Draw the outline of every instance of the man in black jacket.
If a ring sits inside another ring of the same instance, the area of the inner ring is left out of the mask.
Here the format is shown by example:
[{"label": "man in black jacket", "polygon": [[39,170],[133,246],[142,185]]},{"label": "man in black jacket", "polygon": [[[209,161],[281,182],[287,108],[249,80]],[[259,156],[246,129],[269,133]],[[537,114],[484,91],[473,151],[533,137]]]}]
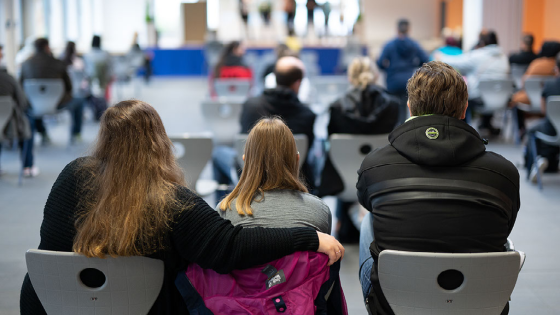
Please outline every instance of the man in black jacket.
[{"label": "man in black jacket", "polygon": [[[243,105],[240,122],[242,133],[249,133],[258,120],[264,117],[277,116],[281,117],[294,134],[306,134],[308,141],[308,151],[314,140],[314,130],[315,114],[306,106],[300,102],[297,96],[304,74],[305,69],[303,64],[299,59],[290,56],[281,58],[276,62],[275,72],[277,88],[265,90],[262,95],[248,99]],[[232,184],[230,175],[235,163],[235,152],[226,147],[218,147],[213,150],[213,167],[215,180],[220,184]],[[306,180],[310,192],[314,187],[312,168],[305,162],[302,167],[302,174]],[[219,192],[217,196],[218,201],[224,196]]]},{"label": "man in black jacket", "polygon": [[533,35],[527,34],[522,37],[521,47],[520,51],[509,56],[509,60],[510,64],[518,64],[524,66],[528,66],[532,61],[538,57],[533,51],[533,47],[534,39]]},{"label": "man in black jacket", "polygon": [[[72,98],[72,83],[67,72],[65,63],[53,57],[50,49],[48,40],[45,38],[38,38],[35,42],[36,53],[27,60],[22,65],[20,81],[23,86],[26,79],[62,79],[65,89],[65,93],[57,108],[60,109],[65,108],[69,110],[72,117],[72,122],[71,135],[73,140],[80,136],[82,126],[84,99]],[[35,120],[35,126],[38,132],[41,133],[43,142],[48,142],[48,136],[41,117]]]},{"label": "man in black jacket", "polygon": [[[504,251],[504,245],[513,227],[520,206],[519,191],[519,174],[513,164],[498,154],[486,151],[485,142],[474,129],[460,119],[465,118],[468,96],[466,84],[460,74],[448,65],[441,62],[430,62],[422,66],[408,82],[409,107],[412,117],[392,132],[389,137],[390,145],[373,151],[364,160],[358,172],[358,197],[361,204],[371,212],[362,223],[360,246],[360,278],[367,305],[373,314],[393,314],[379,285],[377,270],[377,259],[380,252],[386,249],[425,252],[467,253]],[[509,308],[507,304],[503,314],[507,314]]]}]

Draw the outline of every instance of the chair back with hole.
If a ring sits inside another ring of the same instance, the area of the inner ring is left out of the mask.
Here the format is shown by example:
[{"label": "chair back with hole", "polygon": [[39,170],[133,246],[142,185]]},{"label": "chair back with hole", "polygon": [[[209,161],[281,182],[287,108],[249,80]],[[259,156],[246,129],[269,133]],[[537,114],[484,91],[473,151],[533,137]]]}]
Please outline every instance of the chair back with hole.
[{"label": "chair back with hole", "polygon": [[329,139],[330,146],[329,155],[333,164],[343,181],[344,185],[344,190],[337,196],[344,201],[357,201],[357,195],[356,184],[358,180],[358,176],[357,172],[362,162],[368,153],[377,148],[383,147],[389,144],[388,138],[388,134],[378,135],[362,135],[340,134],[332,134]]},{"label": "chair back with hole", "polygon": [[3,140],[4,129],[5,129],[13,114],[13,108],[14,104],[13,99],[9,96],[0,96],[0,141]]},{"label": "chair back with hole", "polygon": [[174,154],[179,165],[183,170],[187,184],[187,187],[193,190],[196,190],[196,184],[203,170],[209,161],[211,160],[213,147],[212,137],[209,135],[193,135],[185,134],[181,136],[170,136],[170,139],[173,143],[175,147]]},{"label": "chair back with hole", "polygon": [[379,256],[378,269],[379,281],[384,295],[396,315],[460,314],[465,315],[500,315],[508,300],[515,286],[521,266],[521,256],[519,252],[477,253],[462,254],[409,252],[389,250],[383,250]]},{"label": "chair back with hole", "polygon": [[56,113],[58,104],[59,104],[63,97],[65,92],[65,87],[62,79],[26,79],[23,83],[24,90],[27,97],[32,106],[35,117],[41,117],[48,114],[52,114]]},{"label": "chair back with hole", "polygon": [[[295,134],[294,137],[296,144],[297,149],[300,155],[299,164],[300,170],[306,160],[308,147],[308,139],[306,135],[302,134]],[[237,153],[237,160],[238,164],[242,167],[244,166],[243,156],[246,142],[248,135],[246,134],[238,134],[235,138],[234,147]]]},{"label": "chair back with hole", "polygon": [[518,89],[521,89],[523,85],[522,79],[529,65],[511,64],[510,67],[511,73],[511,77],[515,84]]},{"label": "chair back with hole", "polygon": [[525,89],[528,99],[529,97],[530,103],[532,109],[541,110],[542,90],[543,92],[545,82],[555,78],[551,76],[529,76],[525,82]]},{"label": "chair back with hole", "polygon": [[482,111],[487,112],[493,112],[497,110],[501,110],[506,109],[506,105],[511,97],[513,93],[514,89],[513,81],[510,79],[486,79],[479,82],[479,88],[484,105]]},{"label": "chair back with hole", "polygon": [[239,101],[244,101],[248,96],[250,91],[251,85],[250,81],[246,79],[215,79],[214,84],[216,95],[220,98],[228,100],[232,99]]},{"label": "chair back with hole", "polygon": [[31,249],[26,252],[27,270],[34,289],[43,307],[48,315],[69,314],[147,314],[160,293],[163,282],[164,272],[164,261],[139,256],[125,257],[89,258],[77,253],[48,251]]},{"label": "chair back with hole", "polygon": [[202,114],[205,120],[206,124],[212,132],[214,137],[214,141],[219,144],[232,144],[235,136],[241,132],[240,119],[242,108],[242,104],[239,102],[205,101],[201,102],[202,110]]}]

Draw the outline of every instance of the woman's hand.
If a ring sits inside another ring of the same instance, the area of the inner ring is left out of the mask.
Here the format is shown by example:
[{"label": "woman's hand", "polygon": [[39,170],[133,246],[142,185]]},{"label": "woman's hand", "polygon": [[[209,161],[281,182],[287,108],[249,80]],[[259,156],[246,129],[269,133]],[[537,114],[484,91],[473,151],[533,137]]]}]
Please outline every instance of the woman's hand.
[{"label": "woman's hand", "polygon": [[318,235],[319,241],[319,247],[316,251],[322,253],[329,255],[329,259],[328,266],[330,266],[340,259],[344,256],[345,249],[334,237],[324,233],[316,231]]}]

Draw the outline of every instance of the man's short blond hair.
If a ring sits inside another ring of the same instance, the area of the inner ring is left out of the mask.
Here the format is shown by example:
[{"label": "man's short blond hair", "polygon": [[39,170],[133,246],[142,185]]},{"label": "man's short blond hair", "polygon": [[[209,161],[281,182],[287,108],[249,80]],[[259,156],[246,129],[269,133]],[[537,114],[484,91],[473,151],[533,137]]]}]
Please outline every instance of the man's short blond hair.
[{"label": "man's short blond hair", "polygon": [[453,68],[447,64],[439,61],[432,61],[421,66],[408,81],[407,88],[411,114],[417,116],[432,114],[448,116],[460,119],[462,118],[468,98],[467,86],[462,76]]}]

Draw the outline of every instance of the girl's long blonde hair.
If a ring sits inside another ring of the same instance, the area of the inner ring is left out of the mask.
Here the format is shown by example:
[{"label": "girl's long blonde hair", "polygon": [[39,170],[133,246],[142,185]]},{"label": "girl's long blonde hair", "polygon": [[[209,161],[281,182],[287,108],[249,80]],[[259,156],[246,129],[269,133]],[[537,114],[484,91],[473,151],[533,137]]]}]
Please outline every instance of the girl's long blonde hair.
[{"label": "girl's long blonde hair", "polygon": [[238,213],[252,215],[251,202],[260,194],[261,199],[255,201],[261,201],[265,191],[285,189],[307,192],[307,189],[299,177],[299,169],[298,154],[294,137],[291,131],[279,117],[262,118],[252,129],[248,136],[245,147],[245,164],[239,181],[234,189],[220,204],[220,210],[225,211],[232,208],[232,203],[235,198],[235,206]]},{"label": "girl's long blonde hair", "polygon": [[170,208],[175,208],[177,185],[184,185],[183,173],[176,163],[172,150],[172,143],[166,133],[162,122],[156,110],[148,104],[137,100],[122,101],[107,110],[101,120],[98,138],[92,154],[93,158],[85,161],[82,169],[85,173],[80,188],[80,211],[75,221],[76,233],[72,250],[88,257],[146,255],[165,248],[164,239],[173,215]]}]

